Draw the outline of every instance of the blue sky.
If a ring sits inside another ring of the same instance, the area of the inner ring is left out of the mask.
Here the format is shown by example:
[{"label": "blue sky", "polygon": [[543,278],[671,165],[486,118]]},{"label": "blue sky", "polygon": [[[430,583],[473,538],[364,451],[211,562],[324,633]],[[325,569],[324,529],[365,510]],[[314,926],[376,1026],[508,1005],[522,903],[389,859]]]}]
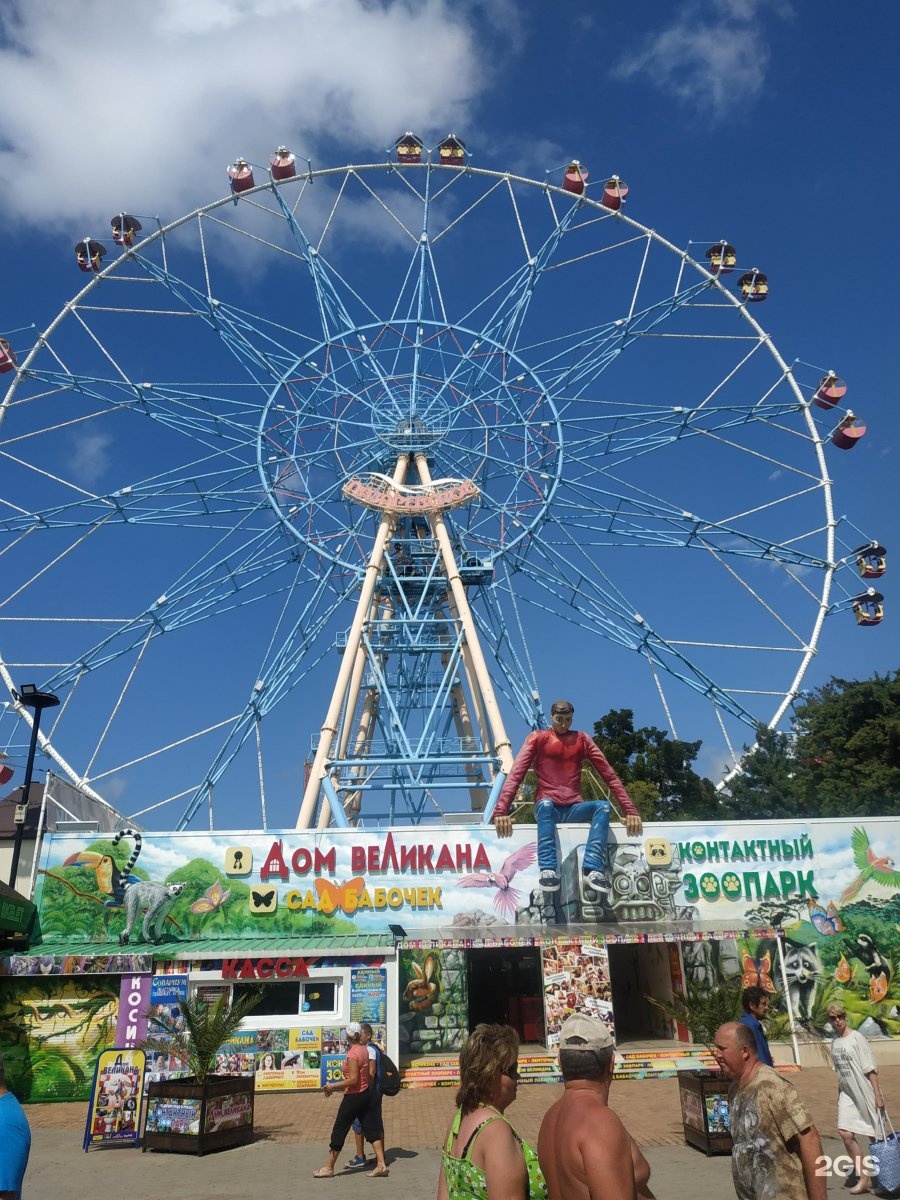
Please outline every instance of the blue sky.
[{"label": "blue sky", "polygon": [[[767,272],[771,296],[752,312],[805,384],[832,368],[848,381],[847,403],[869,429],[851,453],[825,447],[845,547],[871,537],[897,547],[897,489],[892,472],[900,423],[892,398],[896,302],[897,105],[889,55],[900,19],[888,4],[859,8],[738,0],[642,4],[628,13],[604,3],[362,4],[354,0],[161,3],[130,22],[117,4],[89,0],[76,8],[49,1],[7,6],[0,21],[0,208],[6,264],[0,327],[20,357],[87,281],[75,266],[71,246],[87,234],[109,242],[108,217],[123,208],[167,222],[226,193],[225,165],[240,154],[260,163],[282,141],[318,167],[381,161],[397,133],[412,127],[431,145],[451,129],[467,140],[472,165],[540,179],[575,157],[597,178],[618,173],[630,185],[625,214],[702,259],[703,246],[724,237],[737,247],[741,265]],[[55,564],[21,597],[20,542],[10,549],[0,626],[0,655],[15,680],[44,682],[75,652],[63,632],[23,615],[125,616],[173,586],[168,531],[144,542],[137,560],[120,531],[91,538],[77,569]],[[195,635],[192,658],[180,649],[141,664],[148,686],[117,713],[104,747],[118,765],[151,749],[145,731],[159,724],[159,745],[229,714],[216,703],[236,678],[246,693],[253,665],[239,653],[261,628],[227,624]],[[634,706],[638,722],[666,724],[651,682],[634,668],[634,655],[589,645],[565,617],[549,617],[528,638],[543,701],[569,693],[585,726],[613,706]],[[122,466],[125,447],[103,428],[72,429],[68,462],[36,463],[30,441],[24,463],[16,463],[15,409],[0,428],[5,463],[4,512],[42,510],[78,488],[97,496],[149,475],[167,449],[148,435],[141,462]],[[687,552],[662,574],[640,561],[616,582],[631,603],[651,612],[670,588],[675,636],[688,637],[700,610],[713,638],[740,644],[757,634]],[[847,609],[828,617],[803,686],[896,668],[898,643],[890,572],[883,581],[888,618],[876,629],[858,629]],[[744,476],[713,452],[685,458],[682,491],[668,478],[666,496],[691,511],[741,512],[753,487],[763,504],[785,493],[775,469]],[[270,825],[293,823],[298,771],[324,710],[337,660],[332,654],[309,680],[281,731],[296,745],[267,781]],[[194,764],[176,751],[137,778],[115,770],[100,788],[127,812],[177,793]],[[133,378],[211,380],[187,343],[156,341],[148,318],[146,345],[129,365]],[[263,261],[245,252],[232,268],[250,309],[270,302],[283,319],[296,300],[288,290],[273,297]],[[701,768],[715,775],[727,751],[709,714],[688,702],[678,713],[679,736],[704,739]],[[79,774],[87,768],[87,716],[71,703],[55,742]],[[721,657],[722,687],[766,689],[768,663],[736,654]],[[22,776],[24,737],[0,717],[0,744]],[[242,792],[223,787],[217,824],[242,823]],[[577,295],[570,307],[546,315],[555,332],[582,327]],[[658,390],[648,355],[620,385]],[[62,553],[63,543],[40,543],[28,571]],[[490,234],[469,248],[469,279],[480,256],[490,256]],[[508,704],[504,712],[515,743],[525,730],[523,718]],[[180,811],[177,801],[146,821],[164,829]],[[92,713],[91,745],[101,736],[109,711]],[[41,417],[42,429],[71,419],[72,408]],[[111,675],[106,697],[110,707],[123,679]],[[630,288],[634,277],[624,271],[611,287]],[[78,51],[88,29],[99,49]],[[773,541],[793,531],[770,527]],[[72,369],[94,371],[93,358]]]}]

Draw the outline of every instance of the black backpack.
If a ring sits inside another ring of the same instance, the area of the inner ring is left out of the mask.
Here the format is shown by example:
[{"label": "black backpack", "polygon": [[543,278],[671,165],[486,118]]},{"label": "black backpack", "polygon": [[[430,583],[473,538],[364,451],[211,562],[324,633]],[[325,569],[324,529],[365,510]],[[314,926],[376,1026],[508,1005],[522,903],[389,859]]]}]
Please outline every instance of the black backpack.
[{"label": "black backpack", "polygon": [[376,1046],[376,1089],[379,1095],[392,1097],[398,1094],[401,1088],[401,1082],[399,1070],[391,1058],[382,1050]]}]

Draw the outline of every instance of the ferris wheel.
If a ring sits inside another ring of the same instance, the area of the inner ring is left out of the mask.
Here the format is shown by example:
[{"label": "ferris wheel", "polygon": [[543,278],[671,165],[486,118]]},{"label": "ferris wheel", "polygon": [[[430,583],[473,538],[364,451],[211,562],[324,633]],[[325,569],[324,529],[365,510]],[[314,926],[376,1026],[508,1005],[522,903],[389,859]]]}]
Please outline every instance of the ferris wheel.
[{"label": "ferris wheel", "polygon": [[[725,240],[679,248],[640,220],[642,205],[616,175],[594,184],[578,162],[535,180],[475,166],[453,135],[431,153],[406,134],[383,161],[315,170],[280,147],[265,170],[238,159],[229,170],[231,193],[172,222],[117,213],[109,237],[83,236],[73,258],[84,284],[40,336],[6,331],[0,361],[11,382],[0,408],[0,532],[5,584],[0,612],[0,674],[10,692],[27,675],[62,698],[40,740],[48,764],[80,789],[136,815],[160,807],[182,827],[208,812],[242,813],[245,824],[300,815],[300,824],[424,820],[485,807],[512,758],[505,720],[535,728],[543,719],[545,687],[561,690],[572,673],[601,675],[607,702],[621,695],[677,737],[718,740],[728,770],[760,724],[776,725],[798,693],[828,616],[836,607],[881,620],[879,593],[863,593],[833,511],[829,459],[862,435],[834,371],[787,364],[757,318],[769,281]],[[30,713],[13,699],[0,716],[0,750],[21,754]]]}]

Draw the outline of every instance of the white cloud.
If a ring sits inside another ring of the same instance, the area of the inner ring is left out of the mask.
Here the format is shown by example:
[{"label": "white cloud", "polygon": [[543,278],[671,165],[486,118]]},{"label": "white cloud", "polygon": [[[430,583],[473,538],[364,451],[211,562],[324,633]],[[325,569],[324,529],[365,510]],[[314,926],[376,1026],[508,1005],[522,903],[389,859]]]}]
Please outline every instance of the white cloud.
[{"label": "white cloud", "polygon": [[640,77],[690,107],[705,111],[713,123],[754,100],[764,88],[770,55],[763,18],[764,10],[771,9],[783,19],[791,15],[791,8],[780,0],[694,0],[682,6],[670,25],[648,36],[640,50],[620,60],[613,73],[622,80]]},{"label": "white cloud", "polygon": [[53,223],[101,222],[120,209],[170,219],[226,192],[225,165],[239,155],[263,164],[279,142],[321,165],[349,160],[380,161],[397,134],[410,127],[434,141],[452,128],[464,128],[476,95],[490,83],[491,29],[486,6],[441,0],[195,0],[162,0],[156,5],[122,5],[121,0],[9,0],[0,17],[0,164],[5,182],[0,197],[0,213],[26,224]]},{"label": "white cloud", "polygon": [[69,465],[71,476],[84,485],[93,486],[101,480],[110,462],[113,438],[109,435],[97,433],[77,433],[73,439],[73,452]]}]

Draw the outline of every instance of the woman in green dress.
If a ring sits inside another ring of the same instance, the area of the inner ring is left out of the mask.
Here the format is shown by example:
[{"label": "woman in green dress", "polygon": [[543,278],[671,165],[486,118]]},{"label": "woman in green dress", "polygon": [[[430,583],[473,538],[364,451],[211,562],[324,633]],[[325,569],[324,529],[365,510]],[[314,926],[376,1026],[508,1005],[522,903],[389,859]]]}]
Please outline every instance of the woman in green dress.
[{"label": "woman in green dress", "polygon": [[516,1031],[507,1025],[480,1024],[469,1036],[460,1054],[460,1087],[456,1095],[457,1110],[449,1131],[443,1154],[436,1200],[546,1200],[546,1188],[534,1148],[520,1138],[504,1116],[505,1111],[516,1098],[518,1074],[517,1060],[519,1041]]}]

